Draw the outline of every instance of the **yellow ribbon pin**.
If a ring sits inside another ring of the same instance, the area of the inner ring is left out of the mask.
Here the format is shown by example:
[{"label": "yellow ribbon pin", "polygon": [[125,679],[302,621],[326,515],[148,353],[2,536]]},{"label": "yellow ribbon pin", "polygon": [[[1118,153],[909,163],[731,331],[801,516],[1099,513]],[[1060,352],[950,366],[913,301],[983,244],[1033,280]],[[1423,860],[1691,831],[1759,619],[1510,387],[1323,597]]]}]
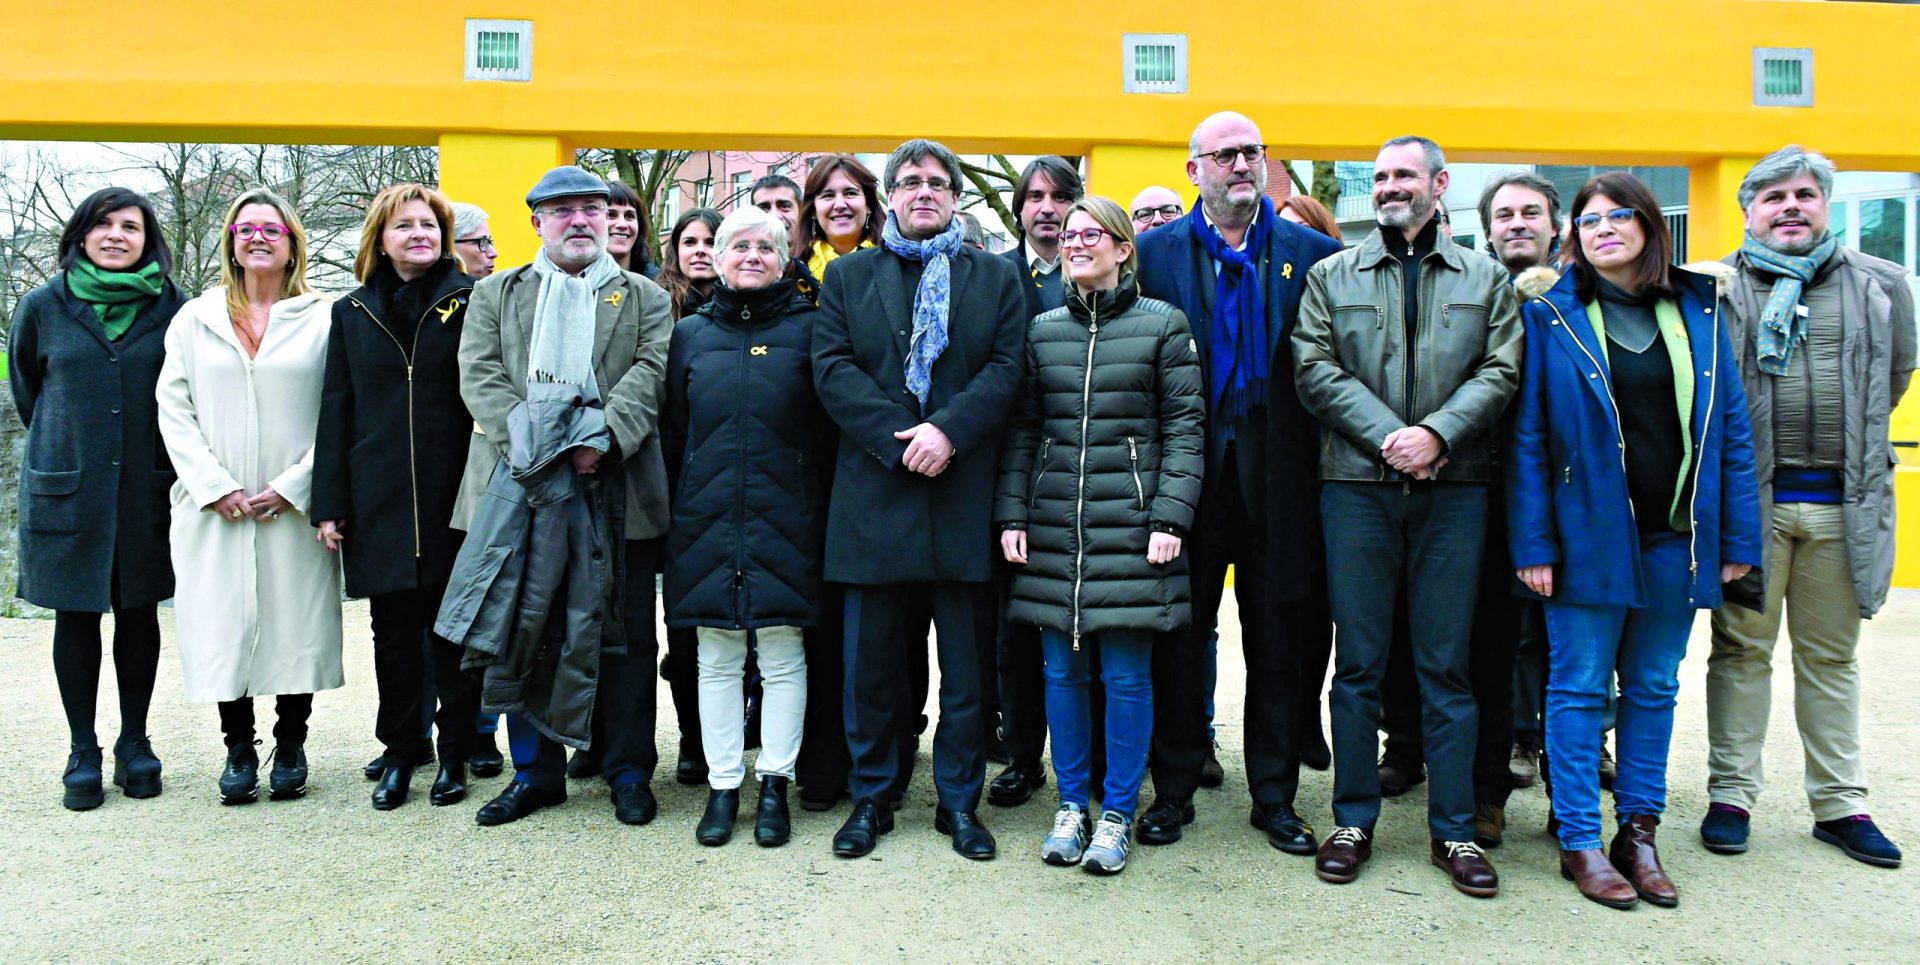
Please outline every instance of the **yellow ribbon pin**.
[{"label": "yellow ribbon pin", "polygon": [[624,290],[619,290],[614,292],[605,299],[606,302],[617,309],[620,305],[624,295]]},{"label": "yellow ribbon pin", "polygon": [[1290,262],[1288,263],[1283,263],[1282,274],[1283,279],[1290,279],[1293,271],[1293,267]]},{"label": "yellow ribbon pin", "polygon": [[769,346],[763,345],[753,346],[750,350],[750,354],[754,356],[767,356],[769,351]]},{"label": "yellow ribbon pin", "polygon": [[440,316],[440,320],[441,324],[445,324],[450,320],[452,315],[458,310],[460,303],[459,299],[454,298],[443,308],[436,309]]}]

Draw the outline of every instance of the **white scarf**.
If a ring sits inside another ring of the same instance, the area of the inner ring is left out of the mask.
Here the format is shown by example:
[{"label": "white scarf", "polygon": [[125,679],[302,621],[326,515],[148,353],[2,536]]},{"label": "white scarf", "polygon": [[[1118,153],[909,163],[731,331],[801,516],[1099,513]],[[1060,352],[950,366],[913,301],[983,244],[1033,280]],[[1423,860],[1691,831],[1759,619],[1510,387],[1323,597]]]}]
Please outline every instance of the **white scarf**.
[{"label": "white scarf", "polygon": [[526,381],[564,383],[598,391],[592,356],[595,334],[598,291],[623,271],[606,251],[579,276],[560,269],[542,249],[532,267],[539,281]]}]

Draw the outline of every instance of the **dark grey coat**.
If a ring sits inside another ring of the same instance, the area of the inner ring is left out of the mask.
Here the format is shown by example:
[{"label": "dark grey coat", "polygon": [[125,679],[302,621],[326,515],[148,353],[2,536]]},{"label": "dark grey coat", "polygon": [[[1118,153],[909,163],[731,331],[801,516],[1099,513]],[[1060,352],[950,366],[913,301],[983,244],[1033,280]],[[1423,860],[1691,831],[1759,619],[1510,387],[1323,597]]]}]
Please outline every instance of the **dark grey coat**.
[{"label": "dark grey coat", "polygon": [[9,345],[9,383],[18,412],[29,433],[19,487],[20,559],[18,596],[49,609],[97,612],[155,604],[174,595],[169,549],[169,491],[176,474],[159,436],[155,390],[164,355],[164,331],[184,300],[170,281],[117,342],[109,340],[93,308],[70,293],[64,272],[28,294],[16,309]]},{"label": "dark grey coat", "polygon": [[1114,630],[1174,631],[1190,623],[1190,593],[1186,553],[1161,566],[1146,560],[1152,530],[1184,536],[1193,523],[1202,488],[1205,401],[1194,340],[1184,315],[1166,302],[1138,297],[1130,282],[1115,292],[1096,292],[1091,302],[1073,296],[1066,307],[1036,317],[1028,336],[1028,377],[1001,456],[995,515],[999,527],[1028,530],[1028,563],[1015,567],[1007,619],[1079,636]]}]

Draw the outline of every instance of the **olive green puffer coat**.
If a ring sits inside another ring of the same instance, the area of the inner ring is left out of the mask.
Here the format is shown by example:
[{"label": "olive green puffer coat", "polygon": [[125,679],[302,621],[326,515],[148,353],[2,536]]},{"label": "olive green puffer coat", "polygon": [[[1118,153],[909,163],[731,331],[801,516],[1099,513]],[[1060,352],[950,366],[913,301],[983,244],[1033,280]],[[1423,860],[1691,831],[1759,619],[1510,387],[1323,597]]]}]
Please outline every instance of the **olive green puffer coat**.
[{"label": "olive green puffer coat", "polygon": [[1015,568],[1008,619],[1079,636],[1113,630],[1173,631],[1191,620],[1187,554],[1159,567],[1147,561],[1149,534],[1155,530],[1184,537],[1192,523],[1201,491],[1204,402],[1196,347],[1185,315],[1166,302],[1140,297],[1130,280],[1116,290],[1096,292],[1089,300],[1070,294],[1067,306],[1036,317],[1029,332],[1026,382],[1002,453],[995,513],[999,528],[1028,530],[1028,563]]}]

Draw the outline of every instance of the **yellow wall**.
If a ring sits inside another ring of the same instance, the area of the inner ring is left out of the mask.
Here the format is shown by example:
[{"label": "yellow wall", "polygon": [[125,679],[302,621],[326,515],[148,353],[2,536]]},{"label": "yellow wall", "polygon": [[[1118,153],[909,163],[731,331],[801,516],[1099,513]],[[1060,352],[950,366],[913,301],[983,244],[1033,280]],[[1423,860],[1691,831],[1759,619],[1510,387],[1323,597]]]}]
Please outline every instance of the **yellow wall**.
[{"label": "yellow wall", "polygon": [[572,162],[572,150],[559,138],[536,136],[449,134],[440,138],[440,188],[450,199],[477,204],[489,213],[489,226],[499,251],[496,270],[530,262],[539,249],[538,235],[531,226],[531,215],[523,200],[541,174],[554,167]]}]

